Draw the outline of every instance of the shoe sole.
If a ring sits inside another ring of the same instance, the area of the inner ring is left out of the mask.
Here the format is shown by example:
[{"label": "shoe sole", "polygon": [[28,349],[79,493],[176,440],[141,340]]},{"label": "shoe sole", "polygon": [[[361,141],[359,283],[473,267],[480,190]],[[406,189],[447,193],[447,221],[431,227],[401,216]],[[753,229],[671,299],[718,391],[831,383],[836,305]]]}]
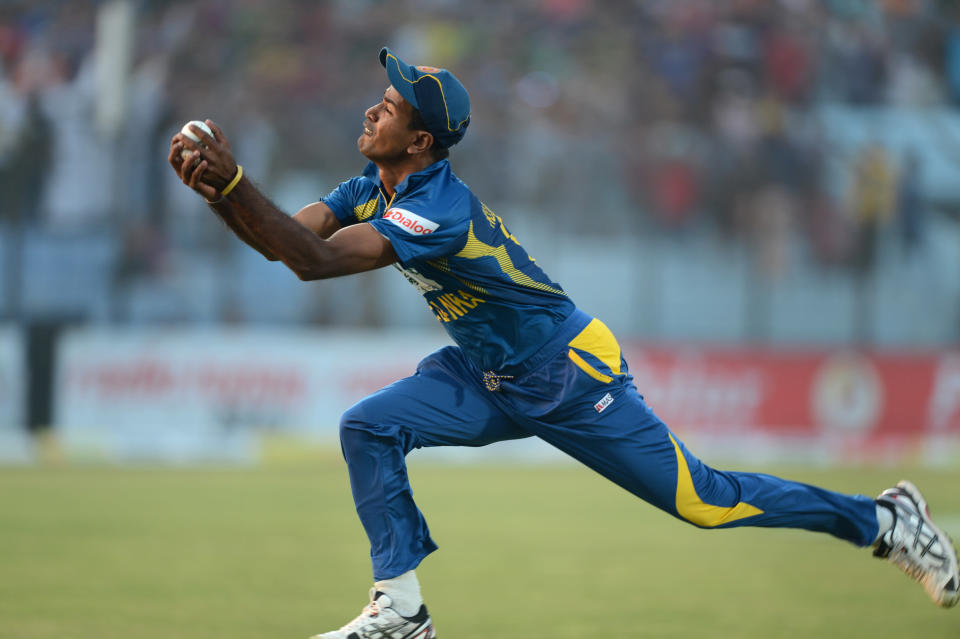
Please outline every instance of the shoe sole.
[{"label": "shoe sole", "polygon": [[[954,584],[960,584],[960,571],[958,565],[957,553],[950,536],[932,522],[926,500],[916,486],[908,480],[902,480],[896,485],[905,491],[916,504],[921,517],[925,525],[929,527],[937,535],[939,539],[944,540],[944,548],[950,567]],[[936,600],[937,604],[945,608],[953,607],[960,601],[960,590],[950,591],[944,588],[940,598]]]}]

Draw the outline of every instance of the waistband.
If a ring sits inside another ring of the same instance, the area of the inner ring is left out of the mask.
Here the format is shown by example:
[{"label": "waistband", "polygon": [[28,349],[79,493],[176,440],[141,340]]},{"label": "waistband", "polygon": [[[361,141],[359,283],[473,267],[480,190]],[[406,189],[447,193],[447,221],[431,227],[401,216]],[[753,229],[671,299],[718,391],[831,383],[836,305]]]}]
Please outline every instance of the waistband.
[{"label": "waistband", "polygon": [[554,335],[536,352],[521,363],[498,370],[489,372],[497,376],[519,378],[537,368],[562,350],[566,348],[570,341],[580,333],[594,318],[579,309],[575,309],[558,327]]}]

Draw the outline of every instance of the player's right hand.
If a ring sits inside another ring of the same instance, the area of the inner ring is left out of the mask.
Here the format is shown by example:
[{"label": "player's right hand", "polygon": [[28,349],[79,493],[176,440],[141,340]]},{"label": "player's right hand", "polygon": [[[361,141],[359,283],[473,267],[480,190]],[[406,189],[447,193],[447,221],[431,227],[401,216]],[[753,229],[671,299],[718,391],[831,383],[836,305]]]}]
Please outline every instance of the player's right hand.
[{"label": "player's right hand", "polygon": [[209,201],[214,201],[220,198],[220,191],[236,176],[237,168],[229,144],[219,127],[209,119],[205,121],[215,136],[210,136],[195,127],[190,128],[201,140],[202,146],[179,132],[171,139],[168,161],[181,181]]}]

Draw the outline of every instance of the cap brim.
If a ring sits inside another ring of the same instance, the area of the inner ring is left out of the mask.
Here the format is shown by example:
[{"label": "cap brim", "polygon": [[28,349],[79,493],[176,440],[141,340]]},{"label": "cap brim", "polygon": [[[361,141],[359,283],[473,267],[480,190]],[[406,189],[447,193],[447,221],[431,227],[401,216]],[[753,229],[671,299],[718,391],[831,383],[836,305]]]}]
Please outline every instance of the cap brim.
[{"label": "cap brim", "polygon": [[379,54],[379,60],[386,70],[388,78],[391,84],[406,101],[410,103],[413,107],[419,110],[420,108],[413,86],[409,79],[414,78],[417,74],[415,68],[407,64],[396,56],[389,48],[383,47]]}]

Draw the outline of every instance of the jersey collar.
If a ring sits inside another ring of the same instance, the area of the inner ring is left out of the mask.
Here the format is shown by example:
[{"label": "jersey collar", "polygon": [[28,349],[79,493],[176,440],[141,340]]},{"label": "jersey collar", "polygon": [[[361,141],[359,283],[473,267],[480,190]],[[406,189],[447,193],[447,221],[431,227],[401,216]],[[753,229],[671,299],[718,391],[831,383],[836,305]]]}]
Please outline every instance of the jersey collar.
[{"label": "jersey collar", "polygon": [[[400,196],[406,191],[413,189],[422,184],[428,181],[436,175],[449,171],[449,160],[442,159],[420,171],[409,175],[397,185],[395,199]],[[377,166],[373,162],[369,162],[365,169],[363,170],[362,175],[374,183],[379,189],[382,188],[382,184]]]}]

